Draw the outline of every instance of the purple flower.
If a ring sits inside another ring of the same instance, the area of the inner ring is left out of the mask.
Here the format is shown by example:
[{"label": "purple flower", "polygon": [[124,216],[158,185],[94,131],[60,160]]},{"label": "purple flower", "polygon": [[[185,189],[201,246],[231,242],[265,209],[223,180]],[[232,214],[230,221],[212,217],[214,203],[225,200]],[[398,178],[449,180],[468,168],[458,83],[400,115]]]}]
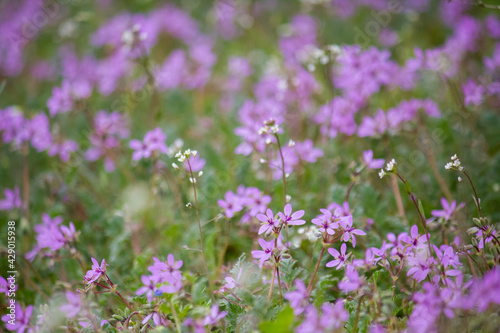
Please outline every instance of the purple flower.
[{"label": "purple flower", "polygon": [[472,79],[469,79],[463,86],[464,102],[466,106],[472,105],[476,105],[476,106],[481,104],[483,99],[486,92],[486,88],[485,87],[481,85],[477,85]]},{"label": "purple flower", "polygon": [[217,324],[216,323],[216,322],[225,317],[228,313],[227,311],[219,312],[219,310],[218,306],[214,304],[211,309],[210,314],[204,317],[203,324],[204,326]]},{"label": "purple flower", "polygon": [[408,244],[410,244],[412,249],[417,249],[423,247],[427,241],[424,236],[419,235],[418,233],[418,229],[417,225],[413,225],[410,232],[410,236],[406,236],[402,241]]},{"label": "purple flower", "polygon": [[350,255],[352,253],[350,253],[346,255],[346,245],[344,242],[341,246],[341,252],[340,252],[333,248],[329,248],[328,251],[334,258],[335,259],[331,261],[326,264],[326,267],[333,267],[337,266],[336,270],[339,270],[343,266]]},{"label": "purple flower", "polygon": [[299,219],[305,214],[304,210],[297,211],[292,214],[292,205],[288,203],[284,208],[284,213],[280,212],[279,211],[278,215],[285,225],[302,225],[306,223],[305,219],[304,221]]},{"label": "purple flower", "polygon": [[260,245],[263,250],[255,250],[251,251],[253,258],[258,259],[262,263],[268,260],[271,256],[275,247],[274,244],[274,240],[266,241],[260,237],[259,242]]},{"label": "purple flower", "polygon": [[307,292],[307,288],[302,280],[295,280],[295,285],[297,289],[284,294],[284,298],[290,302],[290,306],[294,311],[294,315],[300,315],[304,311],[306,307],[309,303]]},{"label": "purple flower", "polygon": [[411,268],[407,271],[407,276],[412,276],[418,283],[424,280],[430,272],[432,268],[436,261],[432,258],[428,258],[422,255],[418,255],[414,257],[408,257],[407,260],[408,264]]},{"label": "purple flower", "polygon": [[74,152],[78,150],[78,145],[75,141],[71,140],[63,140],[59,142],[52,142],[52,143],[48,149],[48,155],[51,156],[59,155],[60,159],[64,162],[70,161],[69,160],[71,151],[72,152]]},{"label": "purple flower", "polygon": [[149,302],[151,302],[155,293],[156,289],[156,285],[160,282],[160,276],[158,275],[152,275],[150,276],[144,275],[141,276],[141,281],[143,282],[144,286],[143,286],[136,291],[136,295],[139,295],[146,294],[147,300]]},{"label": "purple flower", "polygon": [[0,201],[0,210],[11,210],[15,208],[20,208],[21,206],[21,200],[19,191],[19,187],[16,186],[13,190],[6,188],[4,191],[5,198],[1,200]]},{"label": "purple flower", "polygon": [[87,271],[86,275],[84,276],[84,280],[85,284],[89,285],[98,280],[106,275],[106,266],[108,266],[108,264],[106,264],[105,259],[102,259],[100,266],[98,262],[95,258],[91,258],[93,264],[91,270]]},{"label": "purple flower", "polygon": [[131,140],[129,143],[130,148],[134,150],[132,157],[133,160],[139,160],[143,158],[148,158],[152,155],[161,153],[165,154],[169,151],[165,143],[166,137],[161,128],[157,128],[148,132],[147,132],[142,141],[138,140]]},{"label": "purple flower", "polygon": [[335,229],[338,229],[340,225],[339,222],[341,218],[337,214],[341,212],[336,210],[334,216],[331,211],[327,209],[319,209],[323,213],[310,221],[316,225],[321,232],[331,235],[335,234]]},{"label": "purple flower", "polygon": [[338,298],[333,305],[330,303],[324,303],[321,308],[323,312],[323,315],[320,320],[321,325],[327,330],[324,331],[328,331],[331,329],[335,330],[343,327],[344,323],[349,319],[349,313],[344,307],[344,302],[342,298]]},{"label": "purple flower", "polygon": [[181,274],[179,270],[183,264],[183,260],[175,261],[173,254],[168,254],[166,262],[162,262],[155,257],[153,257],[154,265],[148,267],[149,271],[154,275],[159,275],[161,279],[160,278],[160,282],[163,282],[167,277],[171,276],[178,280],[182,280]]},{"label": "purple flower", "polygon": [[230,191],[227,191],[224,196],[225,200],[220,199],[218,200],[218,204],[220,207],[224,209],[224,214],[225,212],[226,217],[230,218],[234,216],[234,213],[241,211],[243,208],[243,203],[240,197]]},{"label": "purple flower", "polygon": [[493,236],[490,235],[496,235],[496,230],[488,226],[480,229],[479,229],[475,235],[478,240],[479,240],[478,246],[479,250],[484,248],[484,244],[487,243],[491,242],[493,240]]},{"label": "purple flower", "polygon": [[431,214],[436,217],[442,217],[446,220],[450,219],[456,207],[456,201],[454,200],[450,203],[444,198],[441,199],[441,205],[442,203],[443,210],[433,210],[432,209]]},{"label": "purple flower", "polygon": [[363,157],[364,161],[368,168],[374,169],[378,169],[382,168],[385,162],[384,159],[373,159],[373,152],[372,150],[368,150],[363,152]]},{"label": "purple flower", "polygon": [[271,209],[268,208],[265,215],[263,214],[257,214],[257,220],[258,218],[261,222],[261,226],[259,229],[258,234],[266,233],[267,234],[273,231],[273,229],[278,227],[279,226],[279,222],[274,216],[274,214]]},{"label": "purple flower", "polygon": [[[8,314],[2,315],[2,321],[6,322],[5,328],[11,331],[15,331],[18,333],[30,332],[29,325],[30,317],[31,317],[33,309],[32,305],[27,306],[23,311],[22,307],[16,301],[15,306],[15,315]],[[8,323],[15,318],[14,324]]]},{"label": "purple flower", "polygon": [[70,291],[66,291],[66,297],[69,303],[62,306],[60,308],[61,311],[66,313],[66,318],[71,318],[78,314],[81,308],[82,303],[80,295],[74,293]]},{"label": "purple flower", "polygon": [[198,154],[191,154],[183,163],[184,166],[188,172],[194,172],[192,173],[198,172],[202,170],[206,163],[206,159],[200,158]]},{"label": "purple flower", "polygon": [[163,325],[163,326],[167,325],[167,323],[161,316],[158,312],[154,311],[153,311],[144,318],[141,323],[144,325],[151,319],[152,319],[155,326],[159,326]]},{"label": "purple flower", "polygon": [[363,230],[353,228],[352,225],[353,224],[352,215],[347,217],[346,217],[341,220],[340,223],[344,230],[343,239],[344,242],[350,241],[348,240],[352,238],[352,242],[354,248],[356,244],[356,239],[354,235],[366,235],[366,234]]},{"label": "purple flower", "polygon": [[346,293],[357,289],[361,286],[359,273],[357,271],[354,265],[347,265],[345,271],[345,278],[341,281],[338,283],[338,287]]},{"label": "purple flower", "polygon": [[181,280],[176,278],[171,275],[167,275],[162,281],[162,283],[167,283],[158,287],[158,291],[161,296],[161,293],[165,293],[172,294],[177,292],[181,289],[183,285]]}]

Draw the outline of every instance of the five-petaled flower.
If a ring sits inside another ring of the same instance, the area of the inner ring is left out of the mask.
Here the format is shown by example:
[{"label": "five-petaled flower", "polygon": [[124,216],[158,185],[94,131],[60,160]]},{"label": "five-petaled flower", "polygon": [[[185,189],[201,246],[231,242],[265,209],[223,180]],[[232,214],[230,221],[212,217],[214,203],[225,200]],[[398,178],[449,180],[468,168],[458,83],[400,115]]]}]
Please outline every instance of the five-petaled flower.
[{"label": "five-petaled flower", "polygon": [[339,270],[343,266],[350,255],[350,253],[346,255],[346,243],[341,244],[341,252],[340,252],[333,248],[329,248],[328,251],[334,258],[335,259],[331,261],[326,264],[326,267],[333,267],[337,266],[336,270]]},{"label": "five-petaled flower", "polygon": [[108,266],[105,261],[105,259],[102,259],[100,266],[98,262],[95,258],[91,258],[91,259],[93,263],[91,270],[88,270],[85,276],[84,277],[84,282],[89,285],[90,284],[97,281],[102,277],[106,275],[106,266]]}]

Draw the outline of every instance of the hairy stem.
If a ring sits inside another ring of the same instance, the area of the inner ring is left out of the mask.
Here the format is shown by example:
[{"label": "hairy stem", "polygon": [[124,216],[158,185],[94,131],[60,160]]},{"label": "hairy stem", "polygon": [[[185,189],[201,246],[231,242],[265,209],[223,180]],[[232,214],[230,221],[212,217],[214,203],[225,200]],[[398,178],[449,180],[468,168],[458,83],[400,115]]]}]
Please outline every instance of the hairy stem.
[{"label": "hairy stem", "polygon": [[312,276],[308,286],[306,294],[308,295],[312,292],[313,284],[315,277],[319,268],[320,263],[325,251],[326,247],[327,246],[323,245],[320,255],[316,264],[315,269]]},{"label": "hairy stem", "polygon": [[467,178],[473,190],[476,201],[477,211],[478,209],[478,214],[480,218],[482,217],[480,204],[480,200],[478,196],[474,185],[467,171],[465,169],[463,172]]},{"label": "hairy stem", "polygon": [[203,241],[201,225],[199,210],[198,202],[197,197],[197,193],[195,184],[195,180],[190,163],[188,160],[189,169],[191,177],[193,190],[194,191],[195,205],[199,230],[200,241],[202,254],[203,258],[204,266],[209,284],[210,292],[212,299],[213,297],[213,288],[209,272],[207,263],[206,258]]}]

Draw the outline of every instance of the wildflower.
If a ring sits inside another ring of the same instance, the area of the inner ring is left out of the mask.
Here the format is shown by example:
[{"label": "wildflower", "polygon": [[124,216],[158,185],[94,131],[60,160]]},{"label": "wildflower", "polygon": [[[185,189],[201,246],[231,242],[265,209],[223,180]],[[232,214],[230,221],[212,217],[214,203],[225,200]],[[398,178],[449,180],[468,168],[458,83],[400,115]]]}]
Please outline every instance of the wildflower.
[{"label": "wildflower", "polygon": [[98,280],[106,275],[106,266],[108,266],[108,264],[106,264],[105,259],[102,259],[100,266],[98,262],[95,258],[91,258],[93,264],[91,270],[87,271],[86,275],[84,277],[84,282],[88,285]]},{"label": "wildflower", "polygon": [[16,302],[15,305],[15,319],[14,324],[10,323],[12,319],[9,314],[3,315],[1,319],[6,323],[5,326],[6,329],[12,331],[16,331],[19,333],[28,332],[30,331],[29,327],[29,323],[33,310],[33,306],[31,305],[28,306],[23,310],[20,304]]},{"label": "wildflower", "polygon": [[268,260],[271,256],[275,247],[274,244],[274,240],[266,241],[264,239],[260,238],[259,241],[260,247],[261,245],[262,250],[255,250],[251,251],[253,258],[258,259],[262,263]]},{"label": "wildflower", "polygon": [[141,276],[141,281],[143,282],[144,286],[143,286],[136,291],[136,295],[139,295],[146,294],[147,300],[149,302],[151,302],[157,288],[156,286],[160,281],[160,276],[158,275],[152,275],[150,276],[144,275]]},{"label": "wildflower", "polygon": [[274,214],[271,209],[268,208],[265,215],[263,214],[257,214],[257,220],[258,218],[261,222],[261,226],[258,233],[259,235],[263,233],[267,234],[272,231],[279,226],[279,222],[274,216]]},{"label": "wildflower", "polygon": [[386,171],[390,172],[394,170],[397,166],[397,164],[395,160],[396,159],[392,159],[391,161],[387,163],[386,167]]},{"label": "wildflower", "polygon": [[340,210],[336,210],[333,215],[330,210],[326,209],[319,209],[323,213],[310,221],[316,225],[321,232],[331,235],[335,234],[335,229],[338,229],[340,225],[339,223],[340,219]]},{"label": "wildflower", "polygon": [[302,280],[295,280],[295,285],[297,289],[284,294],[284,298],[290,302],[290,306],[294,311],[294,315],[300,315],[305,309],[308,304],[309,304],[307,292],[307,288]]},{"label": "wildflower", "polygon": [[430,272],[435,262],[434,258],[430,257],[428,258],[418,253],[415,257],[407,257],[408,264],[411,268],[407,271],[407,276],[412,276],[418,283],[424,280]]},{"label": "wildflower", "polygon": [[378,172],[380,173],[378,174],[381,180],[386,174],[386,173],[384,169],[382,169]]},{"label": "wildflower", "polygon": [[226,200],[219,199],[218,201],[218,205],[222,208],[224,209],[224,214],[225,212],[226,217],[230,218],[234,216],[235,213],[241,211],[243,208],[243,203],[240,197],[228,190],[225,194],[224,199]]},{"label": "wildflower", "polygon": [[284,208],[284,213],[279,212],[278,215],[285,225],[301,225],[305,224],[305,220],[298,220],[305,214],[304,210],[297,211],[292,214],[292,205],[288,203]]},{"label": "wildflower", "polygon": [[340,252],[333,248],[329,248],[328,251],[334,258],[335,259],[331,261],[326,264],[326,267],[333,267],[337,266],[336,270],[339,270],[344,265],[346,261],[349,257],[351,253],[350,253],[346,255],[346,245],[344,242],[341,246],[341,252]]},{"label": "wildflower", "polygon": [[62,140],[59,142],[52,142],[49,148],[48,149],[47,154],[50,156],[54,156],[59,155],[60,159],[64,162],[68,162],[70,157],[70,153],[73,152],[77,151],[79,146],[78,145],[75,141],[71,140]]},{"label": "wildflower", "polygon": [[215,323],[224,317],[229,313],[226,311],[219,312],[219,309],[217,305],[213,305],[212,307],[209,315],[205,316],[203,323],[204,326],[217,324]]},{"label": "wildflower", "polygon": [[426,237],[424,237],[418,234],[418,227],[414,224],[411,228],[410,232],[410,236],[406,236],[402,241],[406,243],[411,245],[412,248],[417,249],[423,247],[426,242],[427,242]]},{"label": "wildflower", "polygon": [[[194,172],[192,173],[198,172],[202,170],[206,163],[205,159],[200,158],[196,151],[193,151],[188,153],[188,149],[184,154],[184,159],[183,164],[187,171],[190,172]],[[179,161],[181,161],[181,158],[179,158]]]},{"label": "wildflower", "polygon": [[340,221],[340,225],[342,226],[344,234],[343,235],[343,242],[348,242],[352,237],[352,242],[354,248],[356,244],[356,239],[354,235],[366,235],[366,233],[360,229],[356,229],[352,227],[353,222],[352,219],[352,215],[345,218]]},{"label": "wildflower", "polygon": [[153,265],[148,267],[148,269],[153,275],[157,275],[160,277],[159,282],[163,282],[168,276],[172,276],[174,278],[178,280],[182,280],[181,274],[179,270],[183,264],[183,260],[175,261],[173,254],[168,254],[166,262],[162,262],[155,257],[153,257],[154,263]]},{"label": "wildflower", "polygon": [[167,275],[159,282],[163,283],[167,283],[158,287],[156,294],[160,295],[164,293],[172,294],[177,292],[181,289],[183,285],[181,280],[176,278],[172,275]]},{"label": "wildflower", "polygon": [[144,325],[151,319],[152,319],[155,326],[164,326],[168,325],[168,322],[163,318],[161,316],[158,312],[154,311],[153,311],[150,313],[145,317],[144,318],[141,323]]},{"label": "wildflower", "polygon": [[132,159],[137,161],[143,158],[148,158],[152,155],[161,153],[165,154],[169,151],[165,143],[166,137],[162,130],[158,127],[146,133],[142,141],[138,140],[131,140],[129,144],[130,148],[135,150],[132,156]]},{"label": "wildflower", "polygon": [[19,191],[19,187],[16,186],[13,190],[6,188],[4,191],[5,198],[1,200],[0,201],[0,210],[11,210],[15,208],[20,208],[21,206],[21,200]]},{"label": "wildflower", "polygon": [[432,209],[431,214],[436,217],[442,217],[446,220],[449,220],[454,211],[456,207],[456,201],[454,200],[450,203],[444,198],[441,199],[441,205],[442,203],[443,210],[433,210]]},{"label": "wildflower", "polygon": [[67,291],[66,293],[66,297],[69,303],[62,306],[60,308],[61,311],[66,313],[66,318],[71,318],[77,315],[81,308],[82,303],[80,295],[75,294],[71,291]]},{"label": "wildflower", "polygon": [[363,152],[363,158],[365,163],[368,168],[375,169],[379,169],[379,168],[383,167],[385,161],[383,160],[385,159],[373,159],[373,152],[372,150],[368,150]]},{"label": "wildflower", "polygon": [[333,305],[327,302],[322,305],[321,308],[323,312],[323,315],[320,320],[321,325],[326,329],[325,331],[340,329],[349,318],[349,314],[347,310],[345,310],[344,306],[344,302],[342,298],[338,298]]},{"label": "wildflower", "polygon": [[240,268],[237,278],[237,280],[236,280],[232,277],[229,276],[225,278],[226,283],[225,285],[221,287],[220,291],[225,293],[226,289],[233,289],[237,286],[239,281],[241,277],[242,272],[242,268]]},{"label": "wildflower", "polygon": [[338,283],[338,287],[346,293],[357,289],[361,286],[359,273],[357,271],[355,267],[355,266],[350,264],[346,266],[345,273],[345,278],[341,281]]},{"label": "wildflower", "polygon": [[466,106],[473,105],[481,105],[481,104],[486,92],[486,88],[484,86],[476,84],[472,79],[470,79],[463,85],[464,103]]},{"label": "wildflower", "polygon": [[458,158],[456,154],[451,157],[451,161],[447,163],[446,162],[445,169],[450,170],[454,170],[463,171],[464,169],[462,165],[461,167],[461,162]]}]

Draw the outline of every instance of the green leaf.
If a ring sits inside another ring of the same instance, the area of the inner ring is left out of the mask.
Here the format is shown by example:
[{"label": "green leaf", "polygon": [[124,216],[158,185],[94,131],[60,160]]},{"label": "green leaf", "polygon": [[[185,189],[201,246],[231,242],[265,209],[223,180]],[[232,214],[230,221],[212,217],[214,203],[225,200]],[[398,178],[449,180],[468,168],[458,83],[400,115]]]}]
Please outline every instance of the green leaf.
[{"label": "green leaf", "polygon": [[293,311],[288,305],[280,312],[274,321],[264,321],[259,325],[259,329],[264,333],[279,333],[283,332],[283,333],[291,331],[291,327],[294,317]]}]

